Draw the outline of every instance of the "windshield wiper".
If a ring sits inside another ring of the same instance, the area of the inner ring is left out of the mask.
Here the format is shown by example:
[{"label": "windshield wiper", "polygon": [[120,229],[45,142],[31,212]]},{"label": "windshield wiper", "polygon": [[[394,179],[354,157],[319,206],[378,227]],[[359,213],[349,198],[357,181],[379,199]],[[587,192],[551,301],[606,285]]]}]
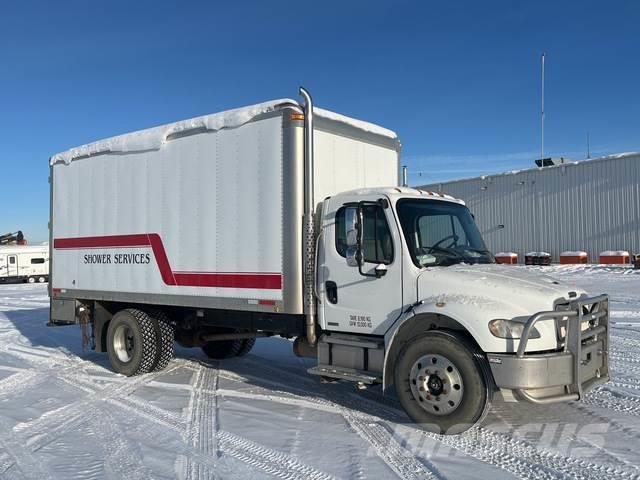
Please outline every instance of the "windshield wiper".
[{"label": "windshield wiper", "polygon": [[488,250],[484,249],[480,249],[473,247],[467,246],[462,247],[467,250],[468,250],[482,254],[492,255],[492,253]]},{"label": "windshield wiper", "polygon": [[429,254],[430,253],[435,250],[441,252],[455,255],[455,256],[460,258],[464,258],[462,254],[461,254],[457,251],[451,248],[442,247],[436,246],[432,246],[434,247],[425,247],[429,250]]},{"label": "windshield wiper", "polygon": [[[435,263],[435,265],[440,266],[445,266],[452,265],[458,263],[464,262],[466,258],[462,254],[455,250],[451,248],[442,247],[436,246],[431,247],[424,247],[429,250],[429,253],[436,251],[444,253],[448,255],[448,256]],[[443,264],[446,262],[446,265]]]}]

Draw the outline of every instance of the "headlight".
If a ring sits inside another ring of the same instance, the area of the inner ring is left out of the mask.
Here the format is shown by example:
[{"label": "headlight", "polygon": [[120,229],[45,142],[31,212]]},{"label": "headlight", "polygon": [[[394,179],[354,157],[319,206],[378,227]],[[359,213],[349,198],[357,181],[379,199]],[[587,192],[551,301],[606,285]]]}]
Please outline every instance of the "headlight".
[{"label": "headlight", "polygon": [[[525,325],[524,323],[511,320],[501,319],[490,320],[488,325],[491,333],[497,338],[510,339],[517,339],[521,338]],[[529,338],[531,339],[536,339],[541,337],[540,332],[534,327],[530,329]]]}]

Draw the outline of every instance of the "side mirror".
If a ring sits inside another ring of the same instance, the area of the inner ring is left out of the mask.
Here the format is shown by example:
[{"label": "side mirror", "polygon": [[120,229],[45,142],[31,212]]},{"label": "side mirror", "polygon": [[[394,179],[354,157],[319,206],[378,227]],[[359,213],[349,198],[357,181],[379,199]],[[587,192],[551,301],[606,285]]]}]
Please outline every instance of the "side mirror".
[{"label": "side mirror", "polygon": [[357,245],[355,246],[350,246],[347,248],[345,256],[346,256],[346,262],[348,266],[352,267],[356,267],[360,266],[358,259],[358,249]]},{"label": "side mirror", "polygon": [[379,264],[375,269],[375,274],[377,278],[380,278],[386,275],[388,270],[386,265],[384,264]]},{"label": "side mirror", "polygon": [[358,218],[358,208],[354,207],[350,207],[345,210],[345,218],[346,240],[347,248],[345,254],[347,265],[351,267],[360,267],[359,256],[359,251]]},{"label": "side mirror", "polygon": [[346,242],[348,247],[357,247],[358,245],[358,238],[357,230],[353,229],[347,231]]},{"label": "side mirror", "polygon": [[363,272],[362,268],[364,264],[362,246],[362,242],[364,219],[363,209],[365,205],[372,205],[379,206],[378,202],[370,202],[362,201],[356,206],[350,206],[345,209],[345,217],[346,241],[347,247],[345,253],[346,262],[349,267],[358,267],[360,275],[367,277],[381,278],[386,275],[387,271],[386,265],[380,264],[374,269],[374,273],[369,273]]}]

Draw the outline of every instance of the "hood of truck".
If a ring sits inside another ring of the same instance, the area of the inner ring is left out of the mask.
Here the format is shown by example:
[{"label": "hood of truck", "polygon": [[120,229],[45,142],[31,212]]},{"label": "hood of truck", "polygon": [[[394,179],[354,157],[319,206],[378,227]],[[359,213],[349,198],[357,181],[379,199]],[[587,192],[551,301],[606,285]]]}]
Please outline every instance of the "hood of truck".
[{"label": "hood of truck", "polygon": [[[426,269],[419,275],[417,283],[417,296],[425,310],[449,316],[468,328],[485,351],[502,352],[515,351],[518,342],[503,340],[492,336],[488,329],[488,321],[495,319],[512,319],[524,322],[532,315],[541,311],[553,310],[555,302],[561,299],[570,299],[569,294],[580,297],[585,292],[576,287],[557,280],[544,274],[520,267],[495,264],[481,264],[469,265],[462,264],[445,267],[433,267]],[[557,337],[553,321],[538,322],[537,327],[543,338],[529,341],[527,351],[545,350],[557,348]]]}]

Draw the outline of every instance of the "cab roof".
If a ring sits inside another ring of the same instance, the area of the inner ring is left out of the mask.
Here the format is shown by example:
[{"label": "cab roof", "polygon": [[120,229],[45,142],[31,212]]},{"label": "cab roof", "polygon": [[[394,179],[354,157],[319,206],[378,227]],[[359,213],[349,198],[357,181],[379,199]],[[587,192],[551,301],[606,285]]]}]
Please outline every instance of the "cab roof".
[{"label": "cab roof", "polygon": [[464,201],[444,193],[424,190],[407,187],[375,187],[373,188],[361,188],[339,193],[334,197],[338,197],[344,195],[384,195],[395,201],[401,198],[411,198],[430,199],[466,205]]}]

